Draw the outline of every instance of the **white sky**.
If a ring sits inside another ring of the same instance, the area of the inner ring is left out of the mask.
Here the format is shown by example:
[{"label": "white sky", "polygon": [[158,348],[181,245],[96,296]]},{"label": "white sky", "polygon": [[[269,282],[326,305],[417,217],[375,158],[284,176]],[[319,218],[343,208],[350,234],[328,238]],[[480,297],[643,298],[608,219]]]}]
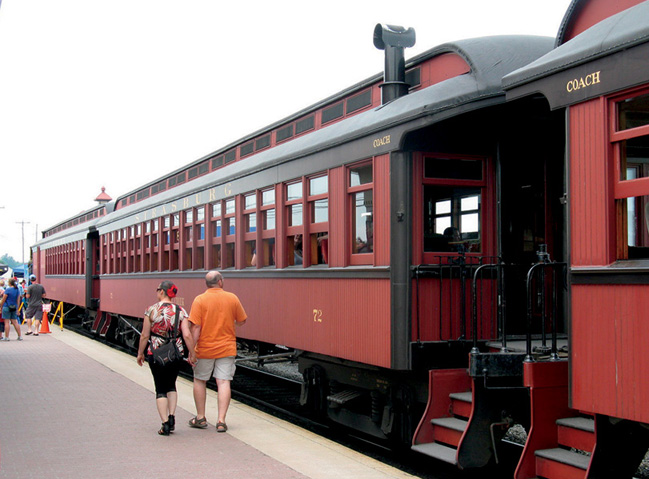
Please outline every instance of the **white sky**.
[{"label": "white sky", "polygon": [[29,248],[44,229],[93,206],[102,185],[113,199],[243,137],[383,70],[383,52],[373,47],[372,34],[377,22],[415,28],[418,43],[406,51],[406,59],[448,41],[487,35],[516,34],[555,36],[570,0],[453,0],[296,1],[135,0],[0,0],[0,208],[0,257],[5,253],[22,260],[21,221],[27,222],[24,227],[25,260],[29,258]]}]

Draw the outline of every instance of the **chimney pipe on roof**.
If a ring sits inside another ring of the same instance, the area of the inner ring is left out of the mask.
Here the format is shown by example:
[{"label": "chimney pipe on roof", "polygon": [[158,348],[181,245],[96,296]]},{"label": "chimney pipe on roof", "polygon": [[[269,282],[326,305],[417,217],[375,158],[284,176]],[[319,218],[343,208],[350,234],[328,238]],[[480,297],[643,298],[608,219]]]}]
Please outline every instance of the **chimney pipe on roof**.
[{"label": "chimney pipe on roof", "polygon": [[384,82],[381,86],[382,90],[382,104],[385,104],[408,93],[409,86],[405,81],[405,67],[404,48],[412,47],[415,43],[416,37],[414,29],[412,28],[405,29],[404,27],[384,24],[377,24],[374,31],[374,44],[378,49],[385,50],[385,59]]}]

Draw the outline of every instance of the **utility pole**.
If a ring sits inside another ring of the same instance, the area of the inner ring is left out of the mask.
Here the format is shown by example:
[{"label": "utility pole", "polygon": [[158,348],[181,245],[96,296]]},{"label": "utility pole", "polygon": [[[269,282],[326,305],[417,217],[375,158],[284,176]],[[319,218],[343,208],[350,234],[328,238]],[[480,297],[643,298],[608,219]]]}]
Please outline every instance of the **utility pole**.
[{"label": "utility pole", "polygon": [[22,258],[23,274],[23,278],[27,277],[25,266],[24,255],[24,225],[26,224],[30,224],[30,222],[22,221],[18,222],[15,223],[17,224],[21,224],[22,240]]}]

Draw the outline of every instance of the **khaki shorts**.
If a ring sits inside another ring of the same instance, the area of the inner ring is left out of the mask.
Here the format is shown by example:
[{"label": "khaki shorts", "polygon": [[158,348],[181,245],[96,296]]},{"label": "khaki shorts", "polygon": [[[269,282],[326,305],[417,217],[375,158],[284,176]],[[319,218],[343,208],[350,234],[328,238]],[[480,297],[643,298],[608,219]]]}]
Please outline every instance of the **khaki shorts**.
[{"label": "khaki shorts", "polygon": [[212,376],[217,379],[224,380],[232,380],[236,369],[234,356],[215,359],[198,359],[196,364],[194,367],[194,378],[205,381],[209,380]]}]

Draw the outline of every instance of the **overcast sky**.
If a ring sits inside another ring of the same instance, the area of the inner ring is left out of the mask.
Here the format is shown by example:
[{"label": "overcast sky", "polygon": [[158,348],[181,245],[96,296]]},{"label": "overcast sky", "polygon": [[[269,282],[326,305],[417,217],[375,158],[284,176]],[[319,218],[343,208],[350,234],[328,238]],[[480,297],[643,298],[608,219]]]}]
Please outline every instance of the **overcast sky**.
[{"label": "overcast sky", "polygon": [[23,222],[26,261],[29,257],[29,248],[44,229],[93,206],[103,186],[113,199],[360,81],[383,71],[383,54],[371,43],[375,24],[386,23],[415,28],[418,43],[406,52],[407,59],[445,42],[488,35],[529,34],[555,37],[570,0],[454,0],[330,1],[109,0],[0,0],[0,245],[0,251],[21,260]]}]

